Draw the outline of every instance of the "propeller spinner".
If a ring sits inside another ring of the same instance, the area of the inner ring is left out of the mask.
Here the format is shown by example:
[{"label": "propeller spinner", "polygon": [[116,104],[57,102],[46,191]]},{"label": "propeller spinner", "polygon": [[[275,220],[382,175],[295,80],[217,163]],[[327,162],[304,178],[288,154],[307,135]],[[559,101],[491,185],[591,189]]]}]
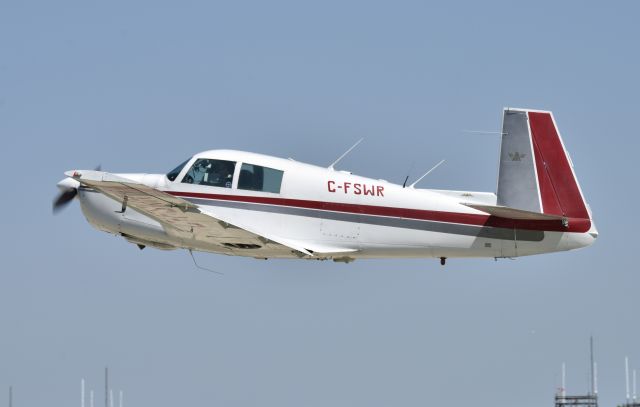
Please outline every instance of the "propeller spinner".
[{"label": "propeller spinner", "polygon": [[[53,201],[52,207],[54,215],[56,214],[65,207],[77,196],[80,183],[72,178],[65,178],[56,185],[61,191],[57,197]],[[101,171],[101,165],[98,165],[95,169],[95,171]]]},{"label": "propeller spinner", "polygon": [[77,196],[80,183],[72,178],[65,178],[58,183],[57,186],[59,188],[60,192],[53,201],[52,207],[54,215],[56,214],[65,207]]}]

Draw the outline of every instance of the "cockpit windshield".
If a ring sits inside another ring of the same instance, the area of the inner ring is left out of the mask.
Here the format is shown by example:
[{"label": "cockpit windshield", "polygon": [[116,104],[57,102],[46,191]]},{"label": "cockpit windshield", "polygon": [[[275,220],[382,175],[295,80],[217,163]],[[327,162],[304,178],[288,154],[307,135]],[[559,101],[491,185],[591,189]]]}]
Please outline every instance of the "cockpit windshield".
[{"label": "cockpit windshield", "polygon": [[234,171],[235,171],[236,162],[224,160],[210,159],[197,159],[181,181],[184,183],[195,184],[219,187],[230,188],[232,187]]},{"label": "cockpit windshield", "polygon": [[191,157],[183,162],[174,169],[168,173],[166,174],[167,178],[171,181],[175,181],[175,180],[185,166],[191,159]]}]

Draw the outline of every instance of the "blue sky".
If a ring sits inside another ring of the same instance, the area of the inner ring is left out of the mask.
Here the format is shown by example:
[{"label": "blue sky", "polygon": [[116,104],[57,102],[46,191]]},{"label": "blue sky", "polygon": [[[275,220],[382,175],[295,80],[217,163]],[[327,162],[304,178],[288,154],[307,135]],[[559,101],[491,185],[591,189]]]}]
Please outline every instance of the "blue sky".
[{"label": "blue sky", "polygon": [[[3,144],[0,166],[10,188],[2,200],[2,271],[0,277],[0,389],[13,385],[17,405],[78,403],[80,378],[84,376],[102,401],[102,368],[110,364],[114,389],[125,390],[125,405],[332,406],[434,405],[455,402],[510,405],[516,396],[522,406],[550,405],[560,378],[560,364],[567,361],[569,391],[587,391],[588,335],[595,335],[603,406],[624,399],[624,355],[640,368],[636,230],[637,170],[640,53],[637,2],[464,2],[433,4],[426,2],[165,2],[25,1],[0,3],[0,134]],[[366,140],[339,165],[358,174],[401,182],[410,169],[414,179],[443,158],[448,161],[420,184],[425,187],[495,191],[499,138],[463,130],[498,130],[504,105],[553,110],[601,235],[594,247],[579,251],[506,261],[452,260],[442,269],[436,260],[360,261],[347,265],[327,262],[259,261],[199,253],[198,261],[225,273],[222,277],[196,270],[186,252],[141,251],[121,239],[91,229],[75,204],[53,218],[50,205],[64,170],[101,166],[111,172],[166,172],[195,152],[216,148],[236,148],[327,165],[362,136]]]}]

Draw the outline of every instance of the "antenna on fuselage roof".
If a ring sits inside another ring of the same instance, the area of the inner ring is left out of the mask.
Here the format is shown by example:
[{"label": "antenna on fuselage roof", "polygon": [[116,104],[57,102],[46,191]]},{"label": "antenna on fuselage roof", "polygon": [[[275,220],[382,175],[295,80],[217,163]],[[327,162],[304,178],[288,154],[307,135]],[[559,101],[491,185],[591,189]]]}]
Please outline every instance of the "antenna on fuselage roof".
[{"label": "antenna on fuselage roof", "polygon": [[404,181],[403,184],[403,188],[405,188],[409,178],[414,166],[415,162],[416,161],[412,162],[410,167],[408,171]]},{"label": "antenna on fuselage roof", "polygon": [[419,182],[433,171],[443,163],[447,160],[443,159],[428,171],[420,177],[413,183],[408,187],[413,189],[418,182]]},{"label": "antenna on fuselage roof", "polygon": [[357,146],[365,139],[363,138],[362,138],[359,140],[345,152],[328,167],[328,169],[333,170],[334,170],[334,166],[340,161],[347,155]]}]

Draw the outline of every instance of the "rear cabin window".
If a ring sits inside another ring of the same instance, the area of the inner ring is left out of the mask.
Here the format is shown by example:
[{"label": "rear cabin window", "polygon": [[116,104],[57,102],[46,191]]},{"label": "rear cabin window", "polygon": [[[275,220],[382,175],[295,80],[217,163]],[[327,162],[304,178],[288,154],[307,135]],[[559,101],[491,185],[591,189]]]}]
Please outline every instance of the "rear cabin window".
[{"label": "rear cabin window", "polygon": [[183,183],[203,185],[228,188],[232,188],[233,176],[235,170],[236,162],[223,160],[207,159],[197,159],[193,165],[186,174],[182,180]]},{"label": "rear cabin window", "polygon": [[241,169],[238,184],[238,189],[276,193],[280,193],[281,185],[282,183],[283,171],[261,166],[243,163]]}]

